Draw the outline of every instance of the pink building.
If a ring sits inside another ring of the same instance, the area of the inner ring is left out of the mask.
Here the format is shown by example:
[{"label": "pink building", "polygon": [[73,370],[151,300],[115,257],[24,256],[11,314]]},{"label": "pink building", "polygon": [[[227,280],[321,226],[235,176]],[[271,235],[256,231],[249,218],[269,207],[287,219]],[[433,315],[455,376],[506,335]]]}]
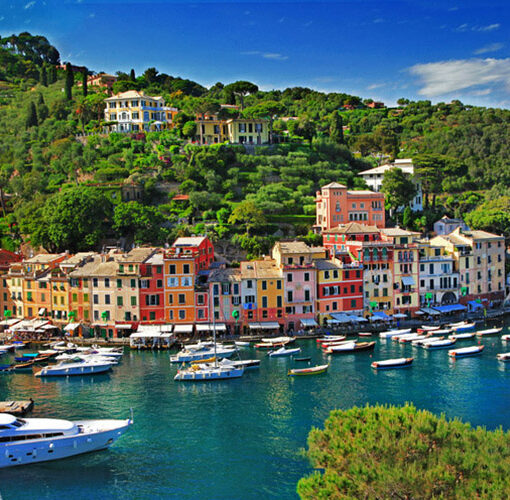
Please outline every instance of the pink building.
[{"label": "pink building", "polygon": [[314,227],[317,232],[326,231],[335,227],[352,222],[358,222],[361,224],[374,226],[381,228],[385,227],[384,194],[366,190],[354,191],[356,190],[347,190],[347,186],[334,182],[322,187],[317,193],[316,198],[316,223]]}]

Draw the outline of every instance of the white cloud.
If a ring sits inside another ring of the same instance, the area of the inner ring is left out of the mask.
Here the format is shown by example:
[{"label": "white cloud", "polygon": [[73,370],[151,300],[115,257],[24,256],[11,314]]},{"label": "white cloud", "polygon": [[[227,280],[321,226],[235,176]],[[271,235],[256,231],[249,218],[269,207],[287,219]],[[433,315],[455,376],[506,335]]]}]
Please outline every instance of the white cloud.
[{"label": "white cloud", "polygon": [[501,25],[498,23],[483,26],[475,25],[471,25],[467,23],[463,23],[453,30],[455,31],[460,32],[472,31],[475,32],[488,32],[493,31],[499,29]]},{"label": "white cloud", "polygon": [[445,61],[423,64],[417,64],[409,68],[410,73],[418,77],[423,85],[419,91],[420,95],[431,97],[442,95],[473,87],[484,87],[484,89],[498,85],[505,85],[510,91],[510,58],[502,59],[489,58],[485,59],[473,59]]},{"label": "white cloud", "polygon": [[483,54],[497,51],[503,48],[505,44],[501,43],[493,43],[480,48],[475,51],[474,52],[475,55],[479,55]]},{"label": "white cloud", "polygon": [[34,6],[36,2],[35,1],[32,1],[28,2],[28,3],[24,5],[24,9],[27,10]]},{"label": "white cloud", "polygon": [[486,89],[473,91],[472,90],[471,95],[478,96],[483,96],[488,95],[492,93],[492,89],[488,88]]},{"label": "white cloud", "polygon": [[96,16],[96,14],[94,13],[90,13],[88,17],[91,19],[95,18]]},{"label": "white cloud", "polygon": [[490,25],[479,27],[475,30],[478,31],[483,31],[481,32],[491,31],[499,29],[500,25],[499,23],[495,23]]},{"label": "white cloud", "polygon": [[386,84],[384,83],[375,83],[368,86],[367,85],[367,90],[372,90],[380,88],[386,86]]},{"label": "white cloud", "polygon": [[240,53],[242,54],[240,55],[253,56],[259,56],[266,59],[272,60],[283,61],[289,59],[287,58],[289,57],[279,53],[273,53],[257,51],[245,51]]}]

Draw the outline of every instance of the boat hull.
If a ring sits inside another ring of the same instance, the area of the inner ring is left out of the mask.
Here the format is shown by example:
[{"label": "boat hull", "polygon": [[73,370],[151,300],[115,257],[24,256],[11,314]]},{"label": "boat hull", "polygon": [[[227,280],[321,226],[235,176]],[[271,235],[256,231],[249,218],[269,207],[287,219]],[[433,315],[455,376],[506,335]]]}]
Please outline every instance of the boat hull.
[{"label": "boat hull", "polygon": [[193,370],[186,370],[178,371],[174,378],[175,381],[190,382],[202,382],[240,378],[244,373],[244,369],[240,368],[232,368],[228,370],[207,371]]},{"label": "boat hull", "polygon": [[[59,437],[55,437],[50,440],[46,439],[42,439],[9,443],[2,443],[0,446],[0,468],[4,468],[9,467],[56,460],[66,458],[73,456],[105,449],[112,445],[121,435],[125,433],[131,424],[130,420],[110,422],[117,422],[111,428],[93,433],[85,433]],[[81,422],[76,422],[76,424],[81,424]]]},{"label": "boat hull", "polygon": [[308,376],[317,375],[325,373],[328,369],[330,365],[321,365],[323,366],[319,366],[302,369],[292,369],[288,371],[288,376]]},{"label": "boat hull", "polygon": [[84,366],[77,368],[67,368],[63,367],[61,368],[47,367],[42,369],[34,375],[40,377],[77,376],[90,375],[104,373],[111,369],[111,365],[107,365],[95,366]]},{"label": "boat hull", "polygon": [[371,367],[377,370],[399,369],[409,367],[412,365],[414,358],[407,358],[402,360],[397,360],[393,363],[377,362],[372,362]]}]

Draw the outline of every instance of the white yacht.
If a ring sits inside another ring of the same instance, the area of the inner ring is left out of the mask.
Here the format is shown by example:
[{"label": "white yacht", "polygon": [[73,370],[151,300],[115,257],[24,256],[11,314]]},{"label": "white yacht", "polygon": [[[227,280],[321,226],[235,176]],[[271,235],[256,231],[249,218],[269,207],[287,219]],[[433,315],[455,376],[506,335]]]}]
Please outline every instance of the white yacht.
[{"label": "white yacht", "polygon": [[227,366],[219,364],[215,365],[214,364],[205,366],[199,365],[193,365],[187,368],[183,368],[178,370],[174,378],[175,381],[209,381],[226,379],[239,378],[244,374],[244,367],[239,367]]},{"label": "white yacht", "polygon": [[180,363],[210,359],[214,357],[222,357],[226,358],[232,356],[238,350],[234,347],[222,347],[218,346],[215,350],[214,346],[212,347],[203,347],[199,349],[184,349],[174,356],[170,356],[170,363]]},{"label": "white yacht", "polygon": [[106,449],[127,430],[132,423],[132,419],[120,420],[94,420],[70,421],[57,419],[35,418],[21,419],[9,414],[0,414],[0,468],[54,460],[68,457],[84,453]]},{"label": "white yacht", "polygon": [[97,374],[106,372],[110,370],[112,366],[112,362],[97,361],[93,360],[73,362],[72,360],[68,362],[64,361],[54,365],[44,367],[34,375],[38,377],[55,376],[76,376]]}]

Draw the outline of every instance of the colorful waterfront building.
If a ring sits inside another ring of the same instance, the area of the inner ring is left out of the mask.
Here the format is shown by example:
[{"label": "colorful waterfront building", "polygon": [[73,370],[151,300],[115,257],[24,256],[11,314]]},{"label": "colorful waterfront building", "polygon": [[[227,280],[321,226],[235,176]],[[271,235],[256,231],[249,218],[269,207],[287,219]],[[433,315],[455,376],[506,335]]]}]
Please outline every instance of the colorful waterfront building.
[{"label": "colorful waterfront building", "polygon": [[174,249],[176,254],[184,252],[191,252],[196,260],[195,267],[197,272],[209,269],[214,261],[214,247],[210,240],[204,236],[194,236],[190,237],[179,237],[172,245],[172,249]]},{"label": "colorful waterfront building", "polygon": [[[93,296],[92,291],[92,276],[99,264],[103,262],[104,257],[98,254],[93,254],[90,259],[84,259],[69,272],[69,287],[70,298],[69,305],[70,309],[71,319],[76,322],[83,322],[89,325],[93,320],[94,315],[92,311]],[[100,313],[98,309],[96,322],[100,320]]]},{"label": "colorful waterfront building", "polygon": [[164,293],[164,264],[162,252],[156,252],[140,265],[140,285],[139,289],[140,319],[141,323],[165,323]]},{"label": "colorful waterfront building", "polygon": [[9,269],[12,264],[21,262],[22,258],[20,254],[8,251],[4,249],[0,249],[0,315],[4,317],[8,317],[15,315],[13,310],[16,296],[13,297],[11,290],[9,287],[8,277]]},{"label": "colorful waterfront building", "polygon": [[318,232],[322,232],[350,222],[359,222],[362,224],[371,225],[381,228],[385,227],[384,194],[365,190],[350,190],[345,186],[336,182],[324,186],[316,194],[316,222],[313,228]]},{"label": "colorful waterfront building", "polygon": [[24,268],[22,262],[16,262],[11,264],[8,271],[5,276],[7,286],[11,299],[12,317],[23,318],[25,314],[25,306],[23,289],[24,281]]},{"label": "colorful waterfront building", "polygon": [[[241,293],[241,270],[238,268],[226,268],[222,267],[211,272],[208,279],[209,287],[209,293],[212,299],[212,311],[214,316],[202,328],[198,322],[200,318],[197,318],[197,330],[211,331],[213,327],[213,323],[219,333],[226,332],[237,335],[241,334],[242,318]],[[214,317],[214,322],[211,321]]]},{"label": "colorful waterfront building", "polygon": [[283,320],[286,330],[295,331],[309,327],[318,326],[315,320],[316,310],[316,272],[314,264],[315,260],[325,258],[325,249],[321,247],[310,247],[303,242],[296,241],[277,242],[272,249],[272,255],[277,265],[282,271],[284,282],[284,304],[285,312]]},{"label": "colorful waterfront building", "polygon": [[459,227],[449,234],[437,236],[430,241],[431,245],[438,245],[444,247],[447,253],[455,259],[455,270],[459,273],[461,302],[468,305],[472,308],[476,308],[475,301],[479,300],[485,308],[493,304],[498,304],[503,301],[505,289],[505,248],[504,237],[494,234],[479,230],[467,231],[463,230]]}]

